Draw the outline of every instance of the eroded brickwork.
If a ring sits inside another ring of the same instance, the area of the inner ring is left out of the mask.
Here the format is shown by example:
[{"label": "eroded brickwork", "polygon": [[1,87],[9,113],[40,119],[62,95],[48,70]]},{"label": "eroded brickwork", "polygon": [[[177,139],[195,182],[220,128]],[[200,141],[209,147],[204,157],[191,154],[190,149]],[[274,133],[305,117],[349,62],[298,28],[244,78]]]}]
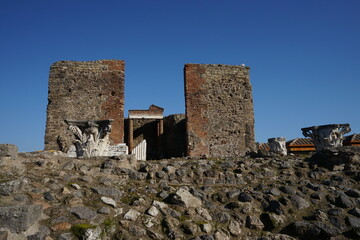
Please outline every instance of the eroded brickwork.
[{"label": "eroded brickwork", "polygon": [[45,139],[45,150],[59,150],[58,142],[60,137],[66,140],[72,137],[72,133],[69,132],[68,127],[64,120],[95,120],[114,119],[110,136],[111,144],[123,143],[124,133],[124,61],[118,60],[99,60],[97,61],[82,62],[72,61],[62,61],[54,63],[50,69],[48,96],[47,117]]},{"label": "eroded brickwork", "polygon": [[255,149],[254,130],[254,115],[253,108],[252,89],[249,78],[249,68],[243,66],[211,64],[186,64],[184,69],[186,110],[187,154],[190,156],[200,156],[205,155],[213,157],[223,157],[242,156],[248,151]]}]

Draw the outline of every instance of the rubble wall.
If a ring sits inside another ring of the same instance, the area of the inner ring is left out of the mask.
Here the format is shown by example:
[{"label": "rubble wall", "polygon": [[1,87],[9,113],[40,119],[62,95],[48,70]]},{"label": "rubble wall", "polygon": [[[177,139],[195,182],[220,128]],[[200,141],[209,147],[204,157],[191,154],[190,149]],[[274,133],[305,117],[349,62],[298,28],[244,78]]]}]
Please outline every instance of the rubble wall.
[{"label": "rubble wall", "polygon": [[219,157],[242,156],[248,151],[255,149],[254,130],[254,118],[252,92],[249,76],[249,68],[244,66],[212,64],[186,64],[184,68],[185,88],[186,115],[187,123],[186,127],[187,139],[187,154],[190,156],[199,156],[206,155],[214,157]]},{"label": "rubble wall", "polygon": [[70,61],[64,61],[56,62],[50,67],[50,71],[48,91],[48,98],[47,115],[45,139],[45,150],[59,150],[58,140],[59,136],[64,139],[68,139],[73,135],[68,131],[68,127],[64,120],[95,120],[114,119],[110,136],[111,144],[123,143],[124,133],[124,71],[125,63],[121,60],[99,60],[86,62]]}]

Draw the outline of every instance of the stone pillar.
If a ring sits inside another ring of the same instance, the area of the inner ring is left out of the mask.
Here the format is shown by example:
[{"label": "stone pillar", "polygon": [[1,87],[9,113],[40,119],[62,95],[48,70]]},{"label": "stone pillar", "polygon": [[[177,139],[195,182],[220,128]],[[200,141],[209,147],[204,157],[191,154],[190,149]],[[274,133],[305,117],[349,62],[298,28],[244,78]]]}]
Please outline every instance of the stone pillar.
[{"label": "stone pillar", "polygon": [[129,119],[128,136],[128,141],[129,147],[128,145],[129,151],[129,153],[131,153],[133,149],[133,119]]},{"label": "stone pillar", "polygon": [[337,147],[342,146],[343,140],[343,135],[351,131],[350,125],[348,124],[330,124],[328,125],[314,126],[301,129],[303,134],[305,137],[309,137],[313,140],[316,150],[316,151],[320,151],[326,148],[331,147]]},{"label": "stone pillar", "polygon": [[287,155],[286,142],[286,138],[284,137],[278,137],[274,138],[269,138],[268,140],[270,151],[271,152],[273,152],[277,154],[282,154],[280,155],[286,156]]}]

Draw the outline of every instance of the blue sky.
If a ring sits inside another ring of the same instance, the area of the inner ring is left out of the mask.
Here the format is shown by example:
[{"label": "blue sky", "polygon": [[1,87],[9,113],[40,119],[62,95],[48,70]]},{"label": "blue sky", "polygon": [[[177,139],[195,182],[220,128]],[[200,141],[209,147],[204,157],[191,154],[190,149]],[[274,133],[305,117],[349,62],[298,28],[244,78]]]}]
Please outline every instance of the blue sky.
[{"label": "blue sky", "polygon": [[350,123],[353,133],[360,133],[360,113],[359,109],[360,75],[360,0],[335,1],[331,0],[255,0],[251,1],[233,0],[126,0],[61,0],[2,0],[0,4],[0,143],[18,144],[20,151],[43,150],[44,144],[49,67],[54,62],[62,60],[88,61],[102,59],[120,59],[126,61],[125,80],[125,116],[128,109],[146,109],[151,103],[164,107],[166,115],[185,112],[183,85],[183,67],[185,63],[213,63],[237,65],[244,64],[251,67],[251,81],[253,89],[256,141],[266,142],[268,138],[282,136],[291,139],[302,136],[300,128],[316,125],[335,123]]}]

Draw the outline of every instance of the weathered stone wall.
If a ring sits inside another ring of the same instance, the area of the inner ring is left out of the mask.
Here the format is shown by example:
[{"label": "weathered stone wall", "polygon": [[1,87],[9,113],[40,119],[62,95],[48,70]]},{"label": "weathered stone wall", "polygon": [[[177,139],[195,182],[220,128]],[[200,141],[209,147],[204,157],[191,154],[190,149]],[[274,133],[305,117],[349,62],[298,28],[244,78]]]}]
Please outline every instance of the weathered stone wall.
[{"label": "weathered stone wall", "polygon": [[230,65],[206,64],[186,64],[184,69],[185,85],[186,116],[187,120],[187,154],[190,156],[197,156],[206,155],[214,157],[222,157],[239,156],[243,155],[248,151],[255,149],[254,130],[254,119],[252,93],[252,89],[249,78],[249,67]]},{"label": "weathered stone wall", "polygon": [[67,125],[63,120],[93,120],[114,119],[110,136],[111,144],[123,143],[124,131],[124,61],[118,60],[99,60],[97,61],[82,62],[72,61],[62,61],[54,63],[50,69],[48,96],[47,117],[45,139],[45,150],[59,150],[58,140],[59,136],[63,139],[68,140],[72,137]]}]

